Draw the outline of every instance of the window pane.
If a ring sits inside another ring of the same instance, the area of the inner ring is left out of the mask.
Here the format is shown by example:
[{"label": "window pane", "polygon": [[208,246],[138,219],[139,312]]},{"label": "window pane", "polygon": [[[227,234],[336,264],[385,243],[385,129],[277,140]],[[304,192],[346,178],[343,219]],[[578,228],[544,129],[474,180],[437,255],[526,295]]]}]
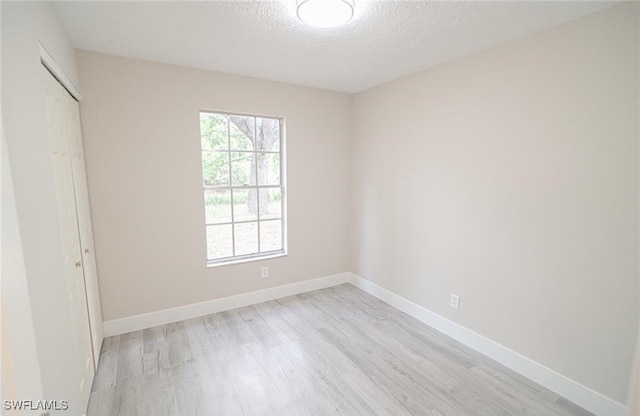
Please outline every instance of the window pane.
[{"label": "window pane", "polygon": [[278,119],[264,118],[256,118],[257,134],[257,151],[260,152],[279,152],[280,130],[280,123]]},{"label": "window pane", "polygon": [[260,219],[266,219],[281,218],[282,214],[281,215],[282,210],[281,191],[279,188],[264,188],[259,190]]},{"label": "window pane", "polygon": [[233,207],[234,211],[234,221],[248,221],[257,219],[257,188],[246,189],[239,190],[237,189],[233,190],[233,199],[234,203]]},{"label": "window pane", "polygon": [[254,153],[244,152],[231,152],[231,159],[232,185],[236,186],[255,185],[255,160]]},{"label": "window pane", "polygon": [[205,186],[222,186],[229,185],[229,157],[227,152],[219,152],[203,151],[202,156],[203,178]]},{"label": "window pane", "polygon": [[281,174],[283,142],[281,127],[282,120],[276,118],[200,112],[200,122],[206,231],[208,260],[226,262],[238,257],[259,257],[261,252],[267,255],[283,249],[283,230],[285,222],[283,205],[284,191]]},{"label": "window pane", "polygon": [[257,253],[258,251],[258,247],[257,222],[247,223],[235,224],[235,252],[236,256]]},{"label": "window pane", "polygon": [[229,117],[230,125],[230,150],[253,150],[253,146],[255,134],[255,121],[254,117],[249,117],[233,115]]},{"label": "window pane", "polygon": [[231,192],[228,190],[204,190],[206,224],[232,222],[231,213]]},{"label": "window pane", "polygon": [[280,155],[276,153],[258,153],[258,185],[280,185]]},{"label": "window pane", "polygon": [[233,244],[231,225],[215,225],[211,226],[207,226],[207,254],[209,260],[233,256],[232,246]]},{"label": "window pane", "polygon": [[281,220],[275,220],[271,221],[266,221],[260,222],[260,246],[261,252],[265,252],[269,251],[280,250],[283,248],[282,243],[282,226]]},{"label": "window pane", "polygon": [[228,149],[228,135],[227,116],[219,114],[200,113],[201,145],[203,150],[224,150]]}]

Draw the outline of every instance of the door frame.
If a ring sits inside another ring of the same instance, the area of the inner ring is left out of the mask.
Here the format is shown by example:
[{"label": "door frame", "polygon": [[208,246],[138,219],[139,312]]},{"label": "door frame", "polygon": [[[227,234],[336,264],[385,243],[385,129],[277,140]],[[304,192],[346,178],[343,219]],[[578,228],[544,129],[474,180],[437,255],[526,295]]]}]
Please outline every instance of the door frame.
[{"label": "door frame", "polygon": [[76,87],[71,81],[64,73],[60,67],[55,61],[51,55],[41,43],[39,43],[40,57],[42,63],[51,73],[63,86],[75,100],[79,102],[82,101],[82,97],[79,91]]}]

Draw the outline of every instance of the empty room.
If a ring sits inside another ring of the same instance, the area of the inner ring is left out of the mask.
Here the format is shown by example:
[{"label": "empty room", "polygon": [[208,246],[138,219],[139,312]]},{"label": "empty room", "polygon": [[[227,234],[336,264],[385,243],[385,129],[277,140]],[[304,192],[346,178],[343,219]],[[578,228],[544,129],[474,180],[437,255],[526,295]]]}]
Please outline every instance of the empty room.
[{"label": "empty room", "polygon": [[411,1],[387,0],[141,1],[1,1],[2,251],[2,415],[51,416],[385,415],[394,416],[640,416],[640,3],[633,1]]}]

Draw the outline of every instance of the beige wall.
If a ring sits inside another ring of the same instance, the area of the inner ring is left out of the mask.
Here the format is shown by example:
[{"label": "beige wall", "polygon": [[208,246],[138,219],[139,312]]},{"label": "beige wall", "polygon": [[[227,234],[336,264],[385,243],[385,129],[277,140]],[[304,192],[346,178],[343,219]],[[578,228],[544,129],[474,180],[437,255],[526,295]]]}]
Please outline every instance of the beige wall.
[{"label": "beige wall", "polygon": [[33,317],[27,282],[22,245],[16,209],[13,185],[6,147],[3,121],[1,127],[2,142],[1,147],[1,186],[2,192],[0,214],[1,246],[2,260],[0,265],[2,297],[1,354],[0,361],[2,372],[2,399],[15,400],[26,397],[43,398],[42,381],[36,344]]},{"label": "beige wall", "polygon": [[[348,168],[346,150],[349,138],[351,96],[259,80],[78,51],[78,69],[83,86],[81,110],[104,320],[111,320],[348,271],[347,235]],[[282,258],[207,269],[206,260],[198,112],[202,109],[281,116],[286,118],[289,256]],[[260,279],[260,267],[270,266],[270,278]]]},{"label": "beige wall", "polygon": [[[638,335],[636,345],[635,360],[629,385],[628,403],[627,416],[636,416],[640,415],[640,309],[639,311],[639,320]],[[638,130],[640,133],[640,106],[638,106],[637,119],[639,126]],[[639,45],[640,43],[640,29],[636,34]],[[638,92],[639,96],[638,100],[640,101],[640,89]],[[640,269],[639,271],[638,278],[640,282]],[[640,291],[638,292],[640,300]],[[638,172],[640,175],[640,168]],[[639,210],[639,216],[640,214],[640,208]],[[640,257],[640,251],[639,253],[639,259]],[[638,288],[640,289],[640,283]]]},{"label": "beige wall", "polygon": [[[9,212],[3,212],[3,220],[8,218],[3,234],[10,233],[10,245],[3,244],[3,257],[11,255],[10,260],[2,262],[3,284],[8,282],[7,288],[19,289],[21,293],[3,292],[3,313],[17,312],[16,299],[30,302],[20,307],[30,307],[31,317],[27,314],[3,318],[3,331],[10,331],[20,325],[26,325],[19,337],[22,342],[21,351],[12,357],[13,371],[17,376],[14,392],[3,385],[4,392],[29,395],[18,399],[64,399],[70,402],[70,414],[81,414],[85,409],[75,406],[79,400],[76,381],[68,369],[76,365],[72,339],[68,335],[71,331],[53,176],[44,93],[41,71],[39,43],[43,45],[69,79],[77,86],[74,50],[59,24],[49,2],[6,2],[1,3],[2,17],[2,112],[8,159],[11,169],[11,184],[4,184],[8,177],[3,175],[2,200],[3,208],[9,207]],[[23,385],[20,380],[27,377],[42,377]],[[39,371],[33,369],[33,365],[39,365]],[[38,358],[33,358],[33,349]],[[33,329],[33,337],[28,334]],[[31,325],[27,322],[32,317]]]},{"label": "beige wall", "polygon": [[[624,404],[638,323],[638,21],[638,4],[626,4],[399,80],[357,95],[354,99],[353,120],[353,272]],[[453,291],[462,297],[459,312],[448,307],[449,296]]]},{"label": "beige wall", "polygon": [[636,416],[640,415],[640,335],[639,335],[636,348],[635,359],[632,369],[632,373],[629,386],[628,401],[628,408],[626,414],[628,416]]}]

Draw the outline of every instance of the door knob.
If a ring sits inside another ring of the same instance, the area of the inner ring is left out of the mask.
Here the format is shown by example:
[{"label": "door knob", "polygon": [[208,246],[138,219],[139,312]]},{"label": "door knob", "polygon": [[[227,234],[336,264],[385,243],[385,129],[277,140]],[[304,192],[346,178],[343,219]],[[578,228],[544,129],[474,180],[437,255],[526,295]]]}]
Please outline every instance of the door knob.
[{"label": "door knob", "polygon": [[80,261],[76,261],[78,262],[75,262],[75,266],[76,268],[80,268],[82,265]]}]

